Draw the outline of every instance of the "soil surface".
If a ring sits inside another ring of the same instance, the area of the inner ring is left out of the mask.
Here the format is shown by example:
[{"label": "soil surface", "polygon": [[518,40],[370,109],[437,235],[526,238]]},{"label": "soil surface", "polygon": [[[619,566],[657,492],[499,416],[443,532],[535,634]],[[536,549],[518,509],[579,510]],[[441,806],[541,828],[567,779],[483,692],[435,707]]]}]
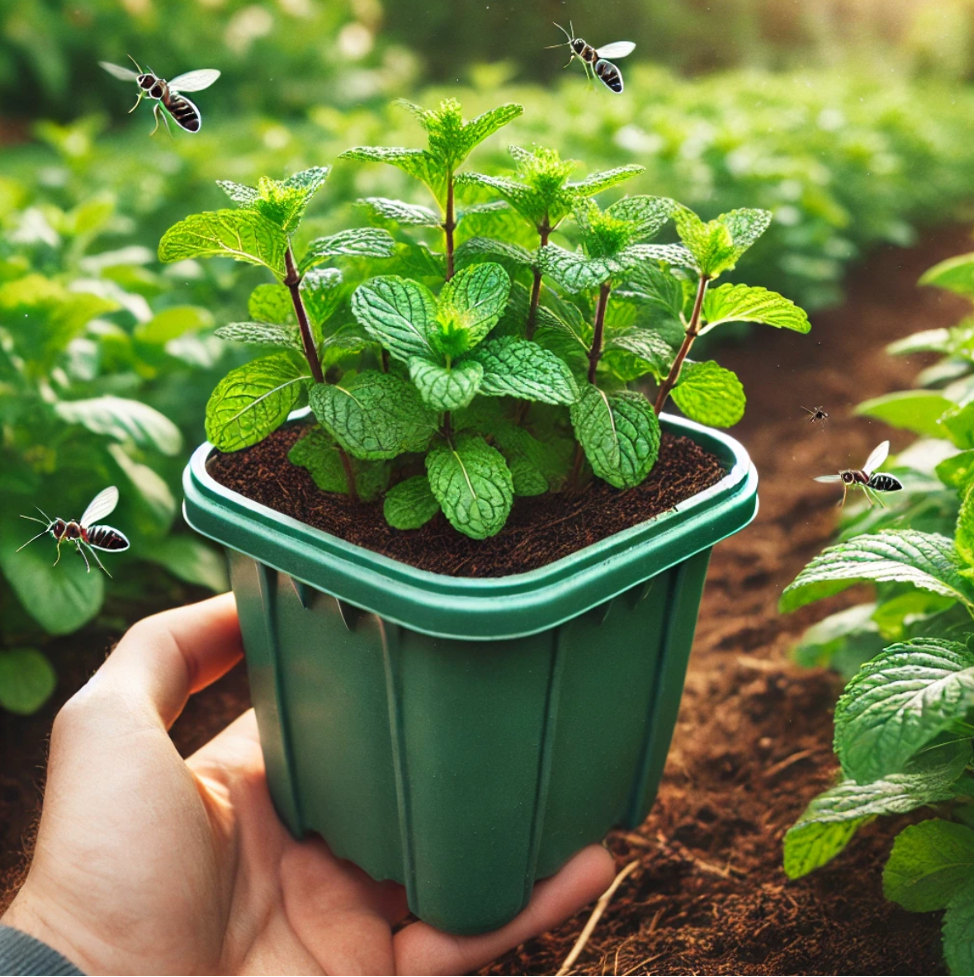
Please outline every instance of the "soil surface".
[{"label": "soil surface", "polygon": [[257,446],[230,454],[214,453],[206,468],[215,480],[258,502],[356,544],[426,570],[460,577],[497,577],[536,569],[664,512],[719,481],[725,472],[717,458],[687,438],[664,434],[657,463],[644,483],[628,491],[620,491],[596,479],[576,493],[565,492],[517,499],[506,524],[498,534],[485,540],[471,539],[456,532],[441,513],[420,529],[404,532],[390,528],[383,517],[381,502],[361,505],[342,495],[321,493],[307,471],[288,462],[288,450],[308,428],[296,425],[277,431]]},{"label": "soil surface", "polygon": [[[579,974],[943,974],[938,913],[912,915],[883,900],[880,873],[900,819],[886,819],[865,829],[831,865],[802,880],[788,882],[781,869],[781,837],[814,794],[832,783],[837,767],[831,751],[832,708],[841,683],[829,672],[801,670],[789,662],[789,649],[806,625],[862,597],[850,592],[783,618],[777,614],[777,597],[809,558],[829,542],[835,527],[835,486],[816,485],[810,477],[860,463],[887,433],[898,450],[911,438],[850,414],[856,402],[909,385],[923,361],[886,356],[884,344],[920,329],[953,324],[966,304],[932,289],[915,288],[916,277],[934,262],[971,249],[967,231],[956,230],[908,251],[890,249],[874,255],[854,277],[844,307],[814,317],[810,336],[755,328],[747,346],[720,350],[720,362],[739,373],[749,397],[747,416],[733,433],[748,447],[761,474],[761,510],[753,526],[715,548],[682,707],[659,798],[637,833],[614,832],[608,840],[620,867],[640,863],[620,887],[574,967]],[[61,675],[56,701],[30,720],[0,714],[0,885],[6,906],[20,877],[39,803],[46,739],[56,706],[97,667],[117,633],[107,631],[57,642],[50,650]],[[179,749],[189,754],[249,705],[246,678],[241,667],[193,699],[172,730]],[[492,974],[554,974],[565,960],[591,911],[587,909],[557,930],[520,948],[483,971]],[[828,427],[810,424],[801,408],[821,405],[832,415]]]}]

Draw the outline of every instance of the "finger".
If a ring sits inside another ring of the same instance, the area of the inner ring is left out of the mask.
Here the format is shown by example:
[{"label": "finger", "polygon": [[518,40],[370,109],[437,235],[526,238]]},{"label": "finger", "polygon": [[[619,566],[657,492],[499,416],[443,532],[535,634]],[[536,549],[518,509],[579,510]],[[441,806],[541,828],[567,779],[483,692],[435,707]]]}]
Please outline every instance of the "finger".
[{"label": "finger", "polygon": [[100,669],[76,698],[83,702],[86,697],[124,699],[130,704],[142,700],[168,729],[182,710],[189,695],[207,686],[225,674],[242,657],[242,645],[233,594],[226,594],[189,606],[171,610],[143,619],[128,631]]},{"label": "finger", "polygon": [[529,904],[514,920],[492,933],[467,937],[451,936],[421,922],[408,926],[397,934],[394,945],[398,974],[462,974],[477,970],[506,951],[533,937],[556,926],[605,891],[614,878],[614,860],[602,846],[592,844],[577,854],[554,876],[537,884]]}]

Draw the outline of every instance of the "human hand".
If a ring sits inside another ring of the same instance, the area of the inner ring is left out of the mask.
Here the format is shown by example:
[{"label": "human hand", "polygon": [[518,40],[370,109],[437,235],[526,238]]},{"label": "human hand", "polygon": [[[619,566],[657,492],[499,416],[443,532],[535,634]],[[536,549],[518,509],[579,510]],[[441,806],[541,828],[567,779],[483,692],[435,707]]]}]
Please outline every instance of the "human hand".
[{"label": "human hand", "polygon": [[44,807],[29,876],[2,921],[43,940],[89,974],[324,974],[457,974],[476,969],[510,948],[562,921],[603,891],[613,879],[613,862],[606,850],[593,845],[579,853],[553,877],[538,884],[528,908],[499,931],[474,937],[453,937],[418,921],[393,934],[393,926],[407,914],[404,888],[392,882],[375,882],[362,870],[333,856],[321,839],[295,841],[277,817],[268,792],[253,709],[245,713],[186,761],[179,756],[167,732],[190,696],[225,674],[243,654],[233,595],[226,595],[148,618],[132,627],[96,674],[59,712],[52,733]]}]

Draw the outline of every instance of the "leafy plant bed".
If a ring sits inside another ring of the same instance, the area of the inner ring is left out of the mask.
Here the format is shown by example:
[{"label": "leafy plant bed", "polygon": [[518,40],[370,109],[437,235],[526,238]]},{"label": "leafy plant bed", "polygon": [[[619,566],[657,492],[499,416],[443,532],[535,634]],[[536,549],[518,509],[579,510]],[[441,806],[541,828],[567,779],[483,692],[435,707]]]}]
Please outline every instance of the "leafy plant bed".
[{"label": "leafy plant bed", "polygon": [[686,437],[664,433],[658,462],[646,481],[629,491],[619,491],[600,481],[593,481],[581,491],[518,499],[509,520],[499,534],[482,541],[457,534],[440,514],[418,530],[404,532],[390,528],[382,517],[381,503],[354,503],[345,495],[321,493],[308,472],[287,461],[288,450],[306,432],[306,425],[295,424],[278,431],[248,450],[226,454],[214,451],[206,469],[217,482],[271,508],[358,545],[425,570],[455,576],[494,577],[533,570],[673,508],[686,499],[717,483],[726,473],[719,459]]}]

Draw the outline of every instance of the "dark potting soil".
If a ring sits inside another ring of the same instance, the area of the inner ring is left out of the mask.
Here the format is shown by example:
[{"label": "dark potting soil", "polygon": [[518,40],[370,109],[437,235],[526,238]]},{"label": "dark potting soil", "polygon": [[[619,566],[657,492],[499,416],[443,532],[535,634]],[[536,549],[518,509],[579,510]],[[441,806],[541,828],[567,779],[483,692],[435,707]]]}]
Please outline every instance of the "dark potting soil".
[{"label": "dark potting soil", "polygon": [[596,479],[576,494],[564,492],[517,499],[506,525],[495,537],[476,541],[456,532],[441,513],[419,530],[401,531],[387,526],[380,503],[355,503],[345,496],[320,491],[307,471],[290,463],[286,454],[307,427],[295,424],[278,430],[258,445],[230,454],[214,453],[208,461],[207,471],[219,483],[273,509],[360,546],[423,569],[452,576],[494,577],[534,570],[671,509],[720,480],[726,472],[718,459],[688,438],[664,433],[658,462],[646,480],[637,488],[621,492]]}]

